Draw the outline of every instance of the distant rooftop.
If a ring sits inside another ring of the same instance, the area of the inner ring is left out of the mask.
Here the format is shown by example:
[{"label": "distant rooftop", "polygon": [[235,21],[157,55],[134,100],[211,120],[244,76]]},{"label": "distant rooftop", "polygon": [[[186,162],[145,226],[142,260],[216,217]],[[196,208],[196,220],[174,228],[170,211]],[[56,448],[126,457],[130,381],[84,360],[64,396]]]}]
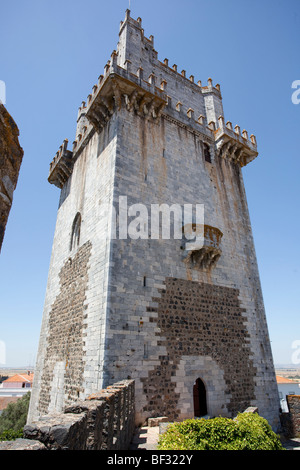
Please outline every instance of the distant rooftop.
[{"label": "distant rooftop", "polygon": [[14,382],[12,383],[20,382],[27,382],[32,383],[33,381],[34,373],[32,372],[30,372],[26,374],[17,374],[10,377],[4,381],[2,382],[4,383]]},{"label": "distant rooftop", "polygon": [[276,375],[277,384],[290,383],[294,384],[298,384],[298,382],[294,380],[284,377]]}]

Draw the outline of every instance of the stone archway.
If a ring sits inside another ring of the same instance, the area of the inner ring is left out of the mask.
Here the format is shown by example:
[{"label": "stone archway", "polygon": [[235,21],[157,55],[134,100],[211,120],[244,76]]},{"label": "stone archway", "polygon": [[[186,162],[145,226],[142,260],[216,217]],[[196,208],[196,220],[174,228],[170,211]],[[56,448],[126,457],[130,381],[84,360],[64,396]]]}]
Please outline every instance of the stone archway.
[{"label": "stone archway", "polygon": [[182,420],[194,418],[195,414],[193,399],[193,388],[197,378],[200,378],[205,385],[207,413],[210,417],[217,416],[231,416],[227,409],[230,402],[230,394],[226,393],[226,383],[224,379],[224,372],[212,358],[208,356],[182,356],[177,367],[176,374],[170,379],[175,384],[175,391],[178,395],[178,407],[180,411],[178,418]]}]

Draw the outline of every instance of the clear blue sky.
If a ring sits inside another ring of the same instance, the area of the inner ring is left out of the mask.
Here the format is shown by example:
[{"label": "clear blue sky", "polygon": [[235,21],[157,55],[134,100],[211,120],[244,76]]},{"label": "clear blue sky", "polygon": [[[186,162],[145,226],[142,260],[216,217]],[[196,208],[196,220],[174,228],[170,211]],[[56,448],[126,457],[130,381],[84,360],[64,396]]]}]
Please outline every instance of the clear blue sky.
[{"label": "clear blue sky", "polygon": [[[300,106],[292,103],[292,82],[300,79],[299,57],[300,43],[300,0],[209,0],[155,0],[149,1],[131,0],[131,14],[133,18],[141,17],[146,36],[154,35],[155,46],[160,60],[167,58],[205,84],[208,76],[221,85],[225,118],[256,135],[260,156],[243,170],[257,254],[274,359],[275,363],[291,363],[293,341],[300,340],[299,191],[299,138]],[[91,91],[117,43],[119,26],[129,5],[129,0],[99,0],[12,0],[1,4],[1,46],[0,79],[6,83],[6,106],[20,128],[20,141],[25,153],[0,256],[0,340],[6,343],[6,366],[26,366],[35,362],[60,190],[47,182],[49,165],[64,138],[74,140],[78,107]]]}]

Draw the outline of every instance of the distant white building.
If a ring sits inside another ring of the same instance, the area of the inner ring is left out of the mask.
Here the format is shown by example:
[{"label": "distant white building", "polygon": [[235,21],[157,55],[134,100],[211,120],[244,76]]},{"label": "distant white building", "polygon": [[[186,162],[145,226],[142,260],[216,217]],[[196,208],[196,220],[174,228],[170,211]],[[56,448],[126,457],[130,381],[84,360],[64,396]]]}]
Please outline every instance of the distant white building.
[{"label": "distant white building", "polygon": [[293,380],[280,376],[277,375],[276,377],[279,395],[280,401],[280,405],[283,412],[289,412],[286,399],[287,394],[288,395],[300,395],[300,383],[297,382]]},{"label": "distant white building", "polygon": [[33,378],[34,374],[29,371],[28,370],[27,374],[17,374],[3,381],[0,386],[0,397],[21,397],[29,391],[31,391],[32,387]]},{"label": "distant white building", "polygon": [[18,374],[14,375],[3,381],[0,385],[0,414],[7,407],[9,403],[15,403],[19,398],[23,397],[26,393],[31,392],[34,373],[29,371],[24,374]]}]

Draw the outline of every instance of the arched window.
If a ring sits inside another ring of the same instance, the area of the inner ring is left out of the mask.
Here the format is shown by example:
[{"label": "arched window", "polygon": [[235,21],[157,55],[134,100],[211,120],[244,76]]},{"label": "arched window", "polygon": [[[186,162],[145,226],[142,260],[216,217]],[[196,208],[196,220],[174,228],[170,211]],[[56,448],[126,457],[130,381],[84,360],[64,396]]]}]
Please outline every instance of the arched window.
[{"label": "arched window", "polygon": [[205,161],[209,162],[210,164],[211,162],[210,148],[209,145],[206,143],[204,143],[203,146],[204,151],[204,155]]},{"label": "arched window", "polygon": [[206,390],[204,382],[199,378],[198,378],[195,383],[193,387],[193,391],[194,411],[194,415],[195,417],[199,417],[207,415],[207,405]]},{"label": "arched window", "polygon": [[70,245],[70,250],[72,250],[76,248],[79,244],[80,240],[81,218],[81,216],[79,212],[78,212],[75,217],[72,226],[72,231]]}]

